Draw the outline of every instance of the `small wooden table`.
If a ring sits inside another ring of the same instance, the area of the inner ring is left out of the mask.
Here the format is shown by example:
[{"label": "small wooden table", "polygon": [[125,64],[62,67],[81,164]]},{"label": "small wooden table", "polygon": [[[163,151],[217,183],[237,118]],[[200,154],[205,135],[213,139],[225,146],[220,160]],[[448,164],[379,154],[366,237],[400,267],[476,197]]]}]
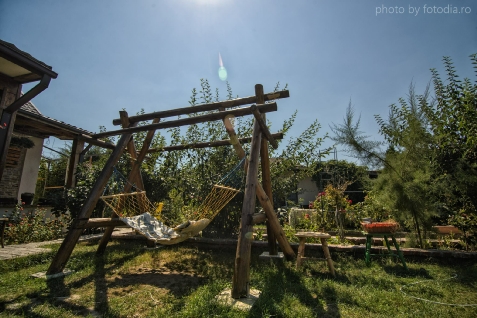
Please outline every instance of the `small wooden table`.
[{"label": "small wooden table", "polygon": [[325,258],[324,258],[327,262],[330,273],[334,276],[336,276],[335,271],[327,243],[327,239],[331,238],[330,234],[315,232],[299,232],[294,235],[300,238],[299,249],[298,247],[297,265],[297,269],[300,268],[305,258],[305,244],[307,238],[320,238]]},{"label": "small wooden table", "polygon": [[[365,260],[367,265],[370,265],[370,256],[382,256],[395,257],[399,258],[404,268],[408,270],[407,266],[402,253],[399,248],[399,244],[397,242],[395,238],[394,233],[373,233],[363,232],[366,236],[366,241]],[[374,237],[381,237],[384,239],[387,249],[387,253],[383,254],[371,254],[372,238]],[[396,253],[391,250],[388,238],[391,238],[394,246],[396,250]]]},{"label": "small wooden table", "polygon": [[10,220],[7,218],[0,218],[1,225],[0,226],[0,240],[2,248],[4,248],[4,234],[6,223]]}]

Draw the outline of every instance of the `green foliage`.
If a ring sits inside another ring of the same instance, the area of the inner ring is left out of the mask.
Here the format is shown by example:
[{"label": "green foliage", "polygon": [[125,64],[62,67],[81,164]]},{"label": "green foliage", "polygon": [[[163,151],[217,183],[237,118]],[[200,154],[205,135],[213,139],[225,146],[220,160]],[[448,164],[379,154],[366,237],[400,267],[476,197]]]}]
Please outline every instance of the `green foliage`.
[{"label": "green foliage", "polygon": [[[407,101],[400,97],[398,106],[394,104],[390,106],[389,116],[387,120],[382,119],[378,114],[375,117],[380,127],[380,132],[385,139],[385,143],[380,143],[368,141],[359,130],[359,120],[354,124],[353,110],[349,104],[345,121],[342,125],[333,125],[332,129],[336,135],[334,140],[344,145],[359,158],[366,162],[384,167],[373,188],[383,204],[393,211],[396,217],[406,222],[413,224],[417,232],[422,246],[422,240],[420,224],[428,224],[433,215],[432,202],[429,196],[430,170],[430,144],[432,137],[427,130],[425,116],[419,105],[420,101],[428,100],[429,92],[428,88],[423,95],[416,96],[413,85],[411,84]],[[382,152],[379,146],[387,144],[387,150]]]},{"label": "green foliage", "polygon": [[[346,196],[354,203],[363,202],[365,195],[365,191],[371,187],[371,182],[368,175],[367,167],[359,166],[354,163],[343,160],[329,160],[331,161],[318,162],[315,174],[311,177],[319,189],[323,191],[327,185],[331,183],[332,185],[337,186],[339,182],[344,181],[350,184],[346,187],[345,191],[349,191]],[[356,191],[362,191],[360,193]]]},{"label": "green foliage", "polygon": [[366,195],[364,201],[357,204],[356,209],[361,212],[362,217],[367,217],[372,218],[373,221],[377,221],[379,222],[387,220],[393,218],[392,211],[383,203],[380,200],[374,191],[369,191]]},{"label": "green foliage", "polygon": [[[70,213],[72,218],[76,218],[80,212],[82,207],[99,175],[101,171],[99,165],[91,165],[86,163],[78,166],[76,177],[77,181],[76,186],[72,188],[67,190],[67,201],[66,206]],[[104,204],[100,199],[97,205],[92,213],[91,217],[101,217],[104,208]]]},{"label": "green foliage", "polygon": [[[338,233],[341,241],[344,241],[344,225],[345,219],[349,214],[354,220],[355,214],[350,214],[352,201],[348,199],[344,192],[350,182],[344,182],[339,184],[339,186],[333,186],[332,184],[328,184],[323,192],[319,193],[314,203],[314,208],[318,211],[317,216],[317,222],[318,228],[324,228],[330,231],[331,227],[331,221],[332,219],[338,229]],[[329,212],[334,213],[334,218],[330,218]]]},{"label": "green foliage", "polygon": [[[344,124],[338,126],[334,124],[335,140],[344,145],[358,157],[367,162],[385,167],[374,186],[375,193],[386,206],[392,210],[395,216],[409,225],[413,223],[418,233],[420,243],[423,244],[419,223],[427,227],[431,225],[432,217],[439,216],[442,220],[449,216],[454,216],[449,220],[462,229],[467,228],[467,242],[474,245],[477,232],[473,219],[477,212],[477,125],[475,120],[477,113],[477,85],[468,79],[459,80],[451,59],[444,56],[444,65],[447,75],[447,83],[443,83],[436,69],[431,70],[435,96],[432,100],[428,86],[423,95],[416,95],[412,83],[409,90],[408,99],[399,98],[399,105],[391,105],[388,119],[384,120],[380,115],[375,116],[387,146],[386,152],[380,151],[379,146],[384,144],[370,141],[359,130],[359,119],[354,123],[352,107],[348,108]],[[473,64],[477,64],[477,53],[470,56]],[[471,217],[462,217],[463,214]]]},{"label": "green foliage", "polygon": [[475,250],[477,246],[477,216],[475,213],[465,212],[464,209],[453,215],[449,218],[449,223],[455,226],[460,229],[463,233],[463,240],[468,251],[470,249]]},{"label": "green foliage", "polygon": [[[473,220],[477,214],[477,123],[475,119],[477,115],[477,84],[472,82],[467,78],[460,81],[450,57],[444,57],[444,63],[447,76],[447,83],[443,83],[436,69],[431,69],[436,98],[436,102],[432,104],[423,103],[423,110],[429,120],[429,127],[434,137],[432,151],[432,170],[433,192],[437,208],[444,220],[448,215],[452,216],[450,221],[466,232],[468,236],[468,243],[476,247],[477,229]],[[470,56],[473,65],[477,65],[477,53]],[[461,217],[465,215],[470,217]]]},{"label": "green foliage", "polygon": [[33,210],[26,215],[23,211],[23,206],[18,205],[12,213],[9,223],[5,230],[4,236],[7,244],[17,244],[46,241],[56,239],[62,237],[64,231],[69,223],[70,219],[68,216],[53,217],[53,219],[45,219],[46,209],[39,209]]}]

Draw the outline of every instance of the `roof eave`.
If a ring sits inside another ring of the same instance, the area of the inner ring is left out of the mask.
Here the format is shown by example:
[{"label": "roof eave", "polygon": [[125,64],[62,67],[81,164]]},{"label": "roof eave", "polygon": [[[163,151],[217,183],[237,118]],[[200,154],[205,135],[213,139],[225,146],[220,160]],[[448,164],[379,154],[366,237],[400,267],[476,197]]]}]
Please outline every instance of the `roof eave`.
[{"label": "roof eave", "polygon": [[24,68],[37,75],[37,77],[31,74],[28,74],[15,77],[14,80],[19,82],[24,83],[35,81],[41,79],[44,74],[45,74],[52,78],[57,78],[58,74],[51,69],[42,64],[38,62],[28,58],[15,50],[7,46],[0,42],[0,56]]}]

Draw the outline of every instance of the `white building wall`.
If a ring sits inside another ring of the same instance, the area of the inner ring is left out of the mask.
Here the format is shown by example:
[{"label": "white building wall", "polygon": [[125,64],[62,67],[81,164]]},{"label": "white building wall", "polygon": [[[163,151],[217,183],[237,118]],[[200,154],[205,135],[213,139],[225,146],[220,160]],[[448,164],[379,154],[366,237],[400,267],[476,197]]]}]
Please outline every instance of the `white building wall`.
[{"label": "white building wall", "polygon": [[44,140],[39,138],[33,137],[28,137],[33,141],[35,145],[33,148],[27,149],[21,180],[18,193],[18,200],[21,200],[21,194],[26,192],[29,193],[34,193],[38,176],[43,145]]},{"label": "white building wall", "polygon": [[305,205],[309,205],[309,201],[313,201],[315,200],[319,190],[317,186],[316,185],[315,181],[312,180],[311,177],[301,180],[298,184],[298,188],[302,190],[301,191],[298,195],[299,204]]}]

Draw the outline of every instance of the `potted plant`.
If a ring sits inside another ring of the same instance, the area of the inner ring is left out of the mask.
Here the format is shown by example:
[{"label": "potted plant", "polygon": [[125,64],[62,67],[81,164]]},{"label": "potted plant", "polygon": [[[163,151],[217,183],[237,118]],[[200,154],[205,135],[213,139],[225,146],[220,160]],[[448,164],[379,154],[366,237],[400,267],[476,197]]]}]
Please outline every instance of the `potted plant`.
[{"label": "potted plant", "polygon": [[23,148],[28,149],[33,148],[35,145],[33,141],[26,137],[18,137],[14,136],[11,138],[10,145],[12,147]]}]

